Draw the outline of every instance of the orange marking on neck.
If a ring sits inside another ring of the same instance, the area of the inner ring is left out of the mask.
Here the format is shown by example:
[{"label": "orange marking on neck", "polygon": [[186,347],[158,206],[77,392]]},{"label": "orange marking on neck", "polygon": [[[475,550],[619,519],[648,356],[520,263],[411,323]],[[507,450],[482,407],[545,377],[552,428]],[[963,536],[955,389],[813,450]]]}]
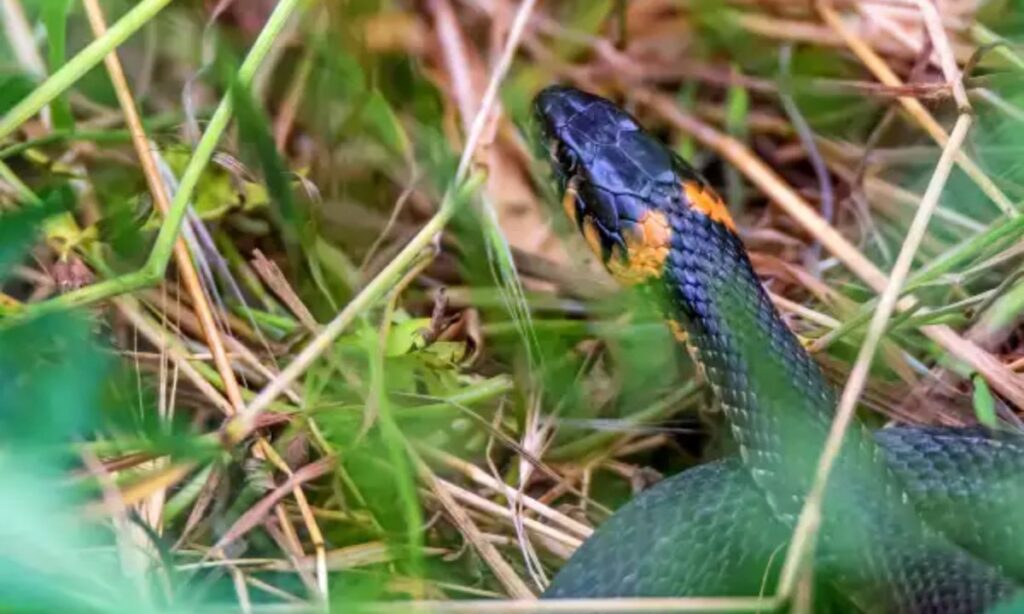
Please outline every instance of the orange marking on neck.
[{"label": "orange marking on neck", "polygon": [[723,201],[717,193],[712,189],[703,185],[697,181],[684,181],[682,186],[685,194],[690,204],[713,220],[723,224],[736,233],[736,226]]},{"label": "orange marking on neck", "polygon": [[602,254],[602,245],[599,231],[595,222],[590,217],[586,217],[582,226],[583,235],[587,243],[593,252],[600,257]]},{"label": "orange marking on neck", "polygon": [[615,246],[612,251],[612,257],[608,262],[608,269],[619,282],[628,285],[635,285],[661,276],[669,251],[671,233],[667,218],[662,212],[650,210],[645,212],[632,231],[624,233],[624,239],[628,252],[628,258],[624,257],[619,246]]},{"label": "orange marking on neck", "polygon": [[566,214],[574,224],[578,224],[576,207],[575,204],[577,196],[576,182],[575,179],[571,179],[567,185],[562,200],[562,205]]}]

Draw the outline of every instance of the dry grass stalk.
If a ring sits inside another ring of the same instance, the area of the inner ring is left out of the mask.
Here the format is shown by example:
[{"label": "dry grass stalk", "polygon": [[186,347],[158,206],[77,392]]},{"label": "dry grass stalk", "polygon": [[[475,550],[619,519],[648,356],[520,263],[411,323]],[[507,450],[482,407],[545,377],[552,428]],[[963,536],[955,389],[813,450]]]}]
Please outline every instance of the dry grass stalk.
[{"label": "dry grass stalk", "polygon": [[424,462],[417,457],[410,447],[409,452],[412,457],[419,477],[435,495],[451,519],[488,565],[499,581],[514,599],[529,600],[534,598],[534,593],[530,589],[493,545],[485,539],[483,534],[463,507],[459,505],[450,492]]},{"label": "dry grass stalk", "polygon": [[953,165],[955,157],[965,138],[972,123],[971,114],[962,114],[958,119],[947,145],[944,149],[892,271],[887,285],[883,291],[847,383],[842,392],[833,422],[816,470],[814,481],[797,523],[780,580],[779,596],[789,596],[795,588],[801,573],[807,569],[804,564],[813,551],[817,532],[821,521],[821,508],[828,479],[843,442],[845,434],[853,420],[856,405],[865,385],[872,360],[885,332],[886,326],[896,307],[902,287],[908,275],[916,253]]},{"label": "dry grass stalk", "polygon": [[[450,491],[455,498],[484,512],[513,521],[513,513],[507,508],[494,503],[472,492],[439,478],[439,484]],[[582,539],[564,533],[530,518],[521,518],[524,525],[539,534],[552,538],[574,550],[582,544]]]},{"label": "dry grass stalk", "polygon": [[593,533],[593,529],[528,496],[523,495],[516,489],[494,478],[474,464],[462,460],[455,456],[434,450],[426,450],[431,456],[450,468],[457,470],[478,484],[493,491],[500,493],[509,500],[515,500],[518,496],[526,507],[567,531],[580,538],[586,539]]}]

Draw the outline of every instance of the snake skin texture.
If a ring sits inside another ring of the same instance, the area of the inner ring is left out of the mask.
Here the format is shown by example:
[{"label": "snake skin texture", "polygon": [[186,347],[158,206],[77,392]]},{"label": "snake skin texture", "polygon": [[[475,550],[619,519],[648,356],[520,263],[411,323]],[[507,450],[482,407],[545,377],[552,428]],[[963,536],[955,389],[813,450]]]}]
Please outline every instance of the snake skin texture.
[{"label": "snake skin texture", "polygon": [[[543,597],[547,598],[577,598],[754,595],[769,594],[774,587],[791,529],[778,520],[739,459],[730,458],[693,468],[656,484],[621,508],[588,539],[560,571]],[[1019,441],[995,444],[983,431],[968,429],[924,429],[899,427],[878,431],[874,437],[900,480],[907,485],[914,504],[931,524],[980,557],[1019,571],[1024,568],[1024,545],[1019,537],[1002,529],[1020,508],[1021,488],[1003,480],[977,480],[968,471],[951,478],[946,465],[969,463],[991,477],[1017,475],[1024,471],[1024,452]],[[835,585],[822,584],[816,610],[850,611]],[[955,607],[939,601],[932,611],[958,611]],[[979,536],[992,538],[979,545]]]},{"label": "snake skin texture", "polygon": [[[721,201],[691,167],[640,128],[635,119],[604,99],[571,88],[553,87],[540,93],[534,106],[569,213],[614,275],[649,292],[687,337],[723,409],[741,453],[740,457],[689,470],[640,496],[613,516],[572,558],[554,580],[545,597],[751,595],[774,591],[773,577],[808,488],[832,419],[836,398],[818,366],[781,319],[757,277]],[[845,601],[866,612],[980,612],[1016,593],[1023,578],[1020,513],[1024,441],[1019,435],[994,435],[979,429],[892,428],[872,435],[858,424],[848,433],[829,482],[814,564],[816,584],[823,587],[816,608]]]},{"label": "snake skin texture", "polygon": [[900,477],[916,509],[929,525],[938,529],[951,540],[980,558],[997,564],[1011,577],[1024,581],[1024,527],[1019,519],[1024,505],[1024,439],[1018,436],[990,432],[983,428],[920,428],[899,427],[879,430],[874,437],[884,450],[887,463]]},{"label": "snake skin texture", "polygon": [[[545,595],[546,598],[573,597],[669,597],[683,595],[756,595],[769,593],[777,581],[791,530],[777,520],[764,498],[738,459],[724,459],[700,466],[662,481],[628,503],[599,528],[563,568]],[[839,595],[829,594],[832,607],[841,602]]]}]

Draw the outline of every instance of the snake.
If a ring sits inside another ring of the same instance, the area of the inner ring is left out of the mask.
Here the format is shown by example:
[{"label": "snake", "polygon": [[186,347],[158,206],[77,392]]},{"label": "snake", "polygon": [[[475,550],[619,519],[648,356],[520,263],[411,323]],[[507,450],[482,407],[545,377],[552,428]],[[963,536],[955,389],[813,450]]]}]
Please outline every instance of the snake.
[{"label": "snake", "polygon": [[[608,99],[567,85],[550,85],[535,96],[531,112],[564,212],[611,276],[655,304],[672,334],[687,346],[722,411],[736,453],[682,471],[639,493],[604,521],[565,562],[542,595],[543,599],[639,597],[752,597],[773,595],[836,410],[837,394],[817,362],[783,320],[754,269],[729,209],[705,178],[627,112]],[[871,429],[859,415],[845,434],[827,483],[804,584],[815,611],[982,613],[1021,596],[1024,573],[1024,436],[1009,427],[894,425]]]}]

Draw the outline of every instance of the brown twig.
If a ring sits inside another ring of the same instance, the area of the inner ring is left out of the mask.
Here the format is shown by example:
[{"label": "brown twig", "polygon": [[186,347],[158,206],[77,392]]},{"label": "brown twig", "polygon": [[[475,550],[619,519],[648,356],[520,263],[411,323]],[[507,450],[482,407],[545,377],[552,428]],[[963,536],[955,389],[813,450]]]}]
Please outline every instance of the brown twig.
[{"label": "brown twig", "polygon": [[260,250],[256,248],[253,252],[252,266],[261,279],[288,308],[308,331],[316,333],[319,329],[320,325],[306,306],[291,287],[284,274],[275,262],[267,258]]}]

